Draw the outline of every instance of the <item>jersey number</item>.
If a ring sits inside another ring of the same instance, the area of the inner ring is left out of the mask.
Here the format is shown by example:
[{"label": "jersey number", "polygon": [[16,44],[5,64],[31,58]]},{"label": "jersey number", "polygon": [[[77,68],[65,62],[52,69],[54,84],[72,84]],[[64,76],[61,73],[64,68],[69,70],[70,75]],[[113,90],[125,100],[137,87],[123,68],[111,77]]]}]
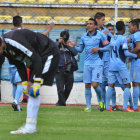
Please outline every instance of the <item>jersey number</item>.
[{"label": "jersey number", "polygon": [[112,58],[112,53],[116,54],[116,57],[118,57],[117,48],[117,46],[111,46],[111,56]]}]

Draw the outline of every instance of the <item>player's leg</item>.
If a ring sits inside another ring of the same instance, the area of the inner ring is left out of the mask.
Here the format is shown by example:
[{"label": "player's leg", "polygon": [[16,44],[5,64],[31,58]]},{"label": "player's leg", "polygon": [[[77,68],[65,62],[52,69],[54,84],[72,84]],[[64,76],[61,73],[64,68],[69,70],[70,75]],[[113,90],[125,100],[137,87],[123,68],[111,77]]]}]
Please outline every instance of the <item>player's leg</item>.
[{"label": "player's leg", "polygon": [[91,101],[92,95],[91,90],[91,86],[92,72],[92,68],[89,66],[84,66],[83,81],[85,84],[85,94],[86,106],[88,107],[85,108],[85,112],[91,112]]},{"label": "player's leg", "polygon": [[109,71],[108,76],[108,84],[109,84],[106,94],[106,109],[107,111],[111,111],[110,108],[110,101],[112,97],[112,95],[114,92],[114,86],[116,79],[116,77],[115,72]]},{"label": "player's leg", "polygon": [[133,83],[133,100],[134,104],[133,108],[134,110],[138,110],[138,101],[140,93],[140,74],[139,70],[140,72],[140,67],[139,66],[135,66],[134,68],[133,77],[133,81],[132,79]]},{"label": "player's leg", "polygon": [[[131,109],[127,108],[127,104],[128,104],[131,92],[130,91],[131,86],[130,83],[130,76],[128,70],[127,69],[125,70],[119,71],[119,73],[118,78],[120,75],[121,82],[120,80],[120,85],[122,81],[123,85],[124,83],[124,87],[123,102],[123,111],[129,112],[133,112],[133,110],[129,110]],[[119,79],[118,80],[119,82]]]},{"label": "player's leg", "polygon": [[21,111],[22,110],[19,104],[19,100],[22,94],[23,87],[22,86],[21,79],[17,71],[16,70],[15,78],[15,82],[17,87],[16,90],[14,102],[16,103],[17,107],[17,111]]},{"label": "player's leg", "polygon": [[102,81],[102,77],[103,67],[101,66],[95,66],[97,67],[93,67],[92,70],[92,87],[93,87],[95,91],[98,96],[99,100],[100,111],[103,111],[104,109],[104,103],[101,96],[101,92],[102,90],[99,83],[103,82]]}]

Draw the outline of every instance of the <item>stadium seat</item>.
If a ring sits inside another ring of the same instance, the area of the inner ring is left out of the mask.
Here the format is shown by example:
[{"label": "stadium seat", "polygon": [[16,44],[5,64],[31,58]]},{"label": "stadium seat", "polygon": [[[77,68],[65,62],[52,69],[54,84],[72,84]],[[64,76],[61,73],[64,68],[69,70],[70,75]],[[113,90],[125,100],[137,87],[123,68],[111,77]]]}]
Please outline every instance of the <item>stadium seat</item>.
[{"label": "stadium seat", "polygon": [[140,1],[137,1],[137,4],[140,5]]},{"label": "stadium seat", "polygon": [[72,18],[70,17],[65,17],[61,16],[58,16],[54,17],[54,20],[57,21],[63,20],[68,21]]},{"label": "stadium seat", "polygon": [[38,3],[55,3],[57,1],[55,0],[38,0]]},{"label": "stadium seat", "polygon": [[59,4],[74,4],[75,2],[75,0],[59,0],[59,2],[58,0]]},{"label": "stadium seat", "polygon": [[25,20],[30,20],[32,16],[20,16]]},{"label": "stadium seat", "polygon": [[0,0],[0,2],[5,2],[5,0]]},{"label": "stadium seat", "polygon": [[33,18],[35,19],[33,20],[40,21],[48,21],[52,19],[50,16],[37,16]]},{"label": "stadium seat", "polygon": [[105,21],[108,22],[112,19],[109,17],[105,17]]},{"label": "stadium seat", "polygon": [[15,0],[9,0],[6,2],[10,2],[15,3],[17,1]]},{"label": "stadium seat", "polygon": [[77,21],[88,21],[90,17],[74,17],[74,20]]},{"label": "stadium seat", "polygon": [[12,18],[12,16],[6,15],[0,15],[0,20],[11,20]]},{"label": "stadium seat", "polygon": [[78,0],[77,3],[80,4],[94,4],[95,3],[94,0]]},{"label": "stadium seat", "polygon": [[114,0],[107,1],[103,0],[104,1],[98,0],[97,3],[98,4],[114,4]]},{"label": "stadium seat", "polygon": [[126,4],[133,5],[134,3],[134,1],[118,1],[118,4]]},{"label": "stadium seat", "polygon": [[[117,20],[120,21],[129,22],[130,20],[130,18],[124,17],[118,17]],[[114,20],[116,19],[114,18],[113,18]]]},{"label": "stadium seat", "polygon": [[36,0],[19,0],[20,3],[36,3]]}]

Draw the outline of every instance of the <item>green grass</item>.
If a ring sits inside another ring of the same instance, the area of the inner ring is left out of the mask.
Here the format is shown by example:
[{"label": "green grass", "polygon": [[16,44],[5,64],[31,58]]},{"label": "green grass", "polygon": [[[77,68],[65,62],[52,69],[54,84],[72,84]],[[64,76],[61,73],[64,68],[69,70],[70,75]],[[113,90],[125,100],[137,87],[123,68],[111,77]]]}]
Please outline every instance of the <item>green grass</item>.
[{"label": "green grass", "polygon": [[140,138],[140,113],[138,112],[131,113],[118,111],[120,112],[100,112],[94,108],[92,112],[91,113],[87,113],[83,112],[84,107],[47,107],[49,106],[44,107],[40,107],[38,119],[37,131],[38,130],[37,134],[31,135],[12,135],[9,133],[11,130],[15,130],[25,123],[26,113],[26,109],[25,105],[22,112],[14,112],[10,106],[0,106],[0,140],[139,140]]}]

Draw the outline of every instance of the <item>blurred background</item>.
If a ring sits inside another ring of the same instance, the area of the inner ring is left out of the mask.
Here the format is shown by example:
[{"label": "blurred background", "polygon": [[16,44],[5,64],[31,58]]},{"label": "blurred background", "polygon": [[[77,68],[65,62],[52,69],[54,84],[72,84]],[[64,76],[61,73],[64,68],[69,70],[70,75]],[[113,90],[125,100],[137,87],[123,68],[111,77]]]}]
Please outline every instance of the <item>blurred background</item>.
[{"label": "blurred background", "polygon": [[[106,24],[109,23],[115,24],[116,20],[121,20],[125,22],[127,30],[126,35],[127,36],[129,36],[128,27],[127,28],[128,23],[131,19],[138,18],[139,18],[140,12],[140,0],[0,0],[0,35],[1,35],[6,31],[12,28],[13,28],[12,21],[12,17],[18,15],[23,17],[23,27],[26,28],[36,31],[43,32],[47,28],[47,24],[54,22],[55,24],[54,28],[48,35],[52,40],[56,41],[59,37],[60,32],[64,30],[65,29],[69,30],[70,36],[70,40],[75,40],[77,45],[80,41],[80,38],[82,34],[86,32],[86,23],[90,17],[94,17],[95,13],[98,12],[104,12],[106,16]],[[82,80],[83,65],[84,57],[84,51],[83,53],[78,55],[76,58],[78,62],[79,68],[79,70],[75,72],[75,82],[81,82]],[[9,80],[9,74],[7,66],[7,61],[4,62],[2,69],[2,73],[1,78],[5,80]],[[128,66],[129,68],[129,64],[128,62]]]}]

